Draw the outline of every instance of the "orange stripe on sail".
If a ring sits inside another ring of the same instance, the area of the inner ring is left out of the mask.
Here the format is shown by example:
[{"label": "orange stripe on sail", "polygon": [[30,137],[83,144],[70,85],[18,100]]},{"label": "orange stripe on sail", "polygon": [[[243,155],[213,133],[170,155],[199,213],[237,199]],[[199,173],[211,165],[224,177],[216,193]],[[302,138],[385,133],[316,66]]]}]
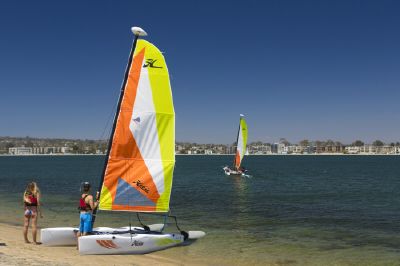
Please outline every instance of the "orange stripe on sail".
[{"label": "orange stripe on sail", "polygon": [[240,155],[239,151],[236,151],[235,164],[237,168],[240,166]]},{"label": "orange stripe on sail", "polygon": [[[104,184],[110,192],[114,201],[116,194],[118,178],[122,178],[134,188],[150,200],[156,203],[160,196],[152,177],[146,165],[129,127],[131,120],[139,82],[145,51],[145,47],[134,56],[134,57],[130,68],[116,127],[106,173],[104,180]],[[134,185],[138,181],[148,189],[143,190]]]}]

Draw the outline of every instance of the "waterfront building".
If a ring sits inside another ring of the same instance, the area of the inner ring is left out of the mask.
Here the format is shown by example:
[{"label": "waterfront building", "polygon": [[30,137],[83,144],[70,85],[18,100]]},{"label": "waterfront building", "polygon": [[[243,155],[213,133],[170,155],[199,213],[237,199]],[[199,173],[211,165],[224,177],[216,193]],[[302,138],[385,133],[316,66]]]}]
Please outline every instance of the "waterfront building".
[{"label": "waterfront building", "polygon": [[275,143],[271,144],[271,153],[276,153],[274,154],[278,153],[278,149],[279,143]]},{"label": "waterfront building", "polygon": [[395,154],[395,150],[393,146],[387,145],[386,145],[379,147],[380,149],[380,154]]},{"label": "waterfront building", "polygon": [[9,154],[14,155],[31,155],[32,153],[32,148],[30,147],[11,147],[13,148],[9,148]]},{"label": "waterfront building", "polygon": [[264,154],[271,154],[271,146],[268,144],[261,143],[257,143],[255,144],[251,144],[248,146],[248,150],[249,154],[255,154],[259,155]]},{"label": "waterfront building", "polygon": [[286,145],[283,143],[279,143],[277,149],[278,149],[277,152],[279,154],[287,154],[287,152]]},{"label": "waterfront building", "polygon": [[214,152],[210,149],[205,149],[204,152],[204,154],[208,155],[212,155],[213,153]]},{"label": "waterfront building", "polygon": [[292,145],[284,147],[284,152],[287,154],[301,154],[303,151],[303,147],[302,147],[298,145]]},{"label": "waterfront building", "polygon": [[359,154],[360,152],[360,147],[356,146],[349,146],[345,147],[345,152],[349,154]]},{"label": "waterfront building", "polygon": [[[70,153],[72,152],[72,148],[68,147],[61,147],[61,153],[67,154],[65,153]],[[99,150],[96,151],[97,154],[101,154],[101,151]]]},{"label": "waterfront building", "polygon": [[376,147],[372,145],[365,145],[360,147],[359,146],[360,152],[360,154],[376,154]]}]

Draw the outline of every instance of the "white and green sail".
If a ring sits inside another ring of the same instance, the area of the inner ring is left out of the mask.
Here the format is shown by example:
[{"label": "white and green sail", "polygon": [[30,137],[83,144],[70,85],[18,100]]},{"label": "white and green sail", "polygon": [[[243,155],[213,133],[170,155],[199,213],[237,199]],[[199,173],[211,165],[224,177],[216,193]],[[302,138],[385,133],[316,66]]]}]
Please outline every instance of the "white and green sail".
[{"label": "white and green sail", "polygon": [[247,124],[244,118],[244,114],[240,114],[240,118],[238,134],[237,141],[237,146],[234,163],[234,167],[235,166],[237,170],[240,166],[244,156],[246,154],[247,148],[247,136],[248,138]]}]

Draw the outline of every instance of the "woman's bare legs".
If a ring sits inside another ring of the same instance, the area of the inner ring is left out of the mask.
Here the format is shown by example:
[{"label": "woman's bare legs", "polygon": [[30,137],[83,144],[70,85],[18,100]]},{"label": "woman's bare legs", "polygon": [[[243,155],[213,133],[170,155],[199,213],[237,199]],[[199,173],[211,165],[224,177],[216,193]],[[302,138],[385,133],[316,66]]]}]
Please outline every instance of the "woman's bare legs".
[{"label": "woman's bare legs", "polygon": [[32,216],[32,236],[34,244],[41,244],[41,242],[38,242],[37,239],[37,221],[38,217],[37,212],[36,214]]},{"label": "woman's bare legs", "polygon": [[24,217],[24,225],[23,234],[25,242],[26,243],[30,243],[29,239],[28,241],[28,235],[27,237],[28,231],[28,229],[30,221],[30,217]]}]

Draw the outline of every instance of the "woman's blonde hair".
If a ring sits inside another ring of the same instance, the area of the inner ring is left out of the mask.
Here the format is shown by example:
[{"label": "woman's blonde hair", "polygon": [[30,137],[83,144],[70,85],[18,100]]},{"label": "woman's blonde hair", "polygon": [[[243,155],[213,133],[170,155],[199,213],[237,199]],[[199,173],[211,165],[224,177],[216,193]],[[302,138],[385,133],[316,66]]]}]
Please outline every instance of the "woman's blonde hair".
[{"label": "woman's blonde hair", "polygon": [[32,194],[33,196],[37,197],[37,196],[40,192],[40,190],[36,182],[31,182],[27,185],[24,195],[28,194]]}]

